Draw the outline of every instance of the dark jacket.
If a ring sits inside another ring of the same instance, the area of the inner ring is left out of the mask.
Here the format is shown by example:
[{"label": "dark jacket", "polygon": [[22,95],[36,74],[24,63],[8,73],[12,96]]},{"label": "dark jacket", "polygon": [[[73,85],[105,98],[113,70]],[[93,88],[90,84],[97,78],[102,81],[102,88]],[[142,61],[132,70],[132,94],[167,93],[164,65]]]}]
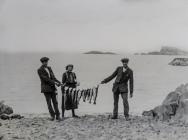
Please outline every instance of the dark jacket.
[{"label": "dark jacket", "polygon": [[49,71],[50,76],[49,76],[47,71],[45,70],[44,66],[41,66],[38,70],[38,74],[40,78],[41,82],[41,91],[42,93],[49,92],[54,92],[56,90],[55,83],[59,83],[60,85],[60,81],[59,81],[56,79],[54,74],[51,68],[52,67],[47,67],[47,68]]},{"label": "dark jacket", "polygon": [[117,68],[112,75],[105,79],[104,80],[103,82],[106,83],[110,81],[114,78],[116,77],[115,82],[114,82],[112,91],[115,92],[117,92],[118,88],[120,92],[128,93],[128,80],[129,82],[129,87],[130,93],[133,93],[133,71],[128,67],[126,71],[124,73],[123,71],[123,67],[121,66]]},{"label": "dark jacket", "polygon": [[[65,86],[73,88],[76,88],[77,81],[76,80],[76,74],[74,72],[70,72],[66,71],[67,72],[63,73],[62,80],[62,84]],[[72,76],[72,80],[71,77],[70,76]]]}]

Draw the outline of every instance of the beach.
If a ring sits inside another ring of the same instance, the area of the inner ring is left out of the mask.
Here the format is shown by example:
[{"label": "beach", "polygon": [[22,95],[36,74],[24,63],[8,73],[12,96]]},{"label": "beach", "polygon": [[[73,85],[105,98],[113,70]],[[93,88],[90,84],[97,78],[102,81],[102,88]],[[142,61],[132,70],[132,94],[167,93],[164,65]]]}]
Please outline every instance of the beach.
[{"label": "beach", "polygon": [[188,128],[188,124],[184,122],[172,120],[163,122],[154,120],[150,118],[138,116],[131,116],[129,121],[126,121],[122,115],[120,115],[118,120],[109,119],[109,115],[107,114],[84,115],[79,118],[75,118],[67,117],[62,121],[52,121],[48,120],[48,114],[27,114],[25,118],[20,120],[11,120],[1,121],[2,125],[0,129],[2,140],[53,140],[111,140],[187,140],[188,138],[187,132]]}]

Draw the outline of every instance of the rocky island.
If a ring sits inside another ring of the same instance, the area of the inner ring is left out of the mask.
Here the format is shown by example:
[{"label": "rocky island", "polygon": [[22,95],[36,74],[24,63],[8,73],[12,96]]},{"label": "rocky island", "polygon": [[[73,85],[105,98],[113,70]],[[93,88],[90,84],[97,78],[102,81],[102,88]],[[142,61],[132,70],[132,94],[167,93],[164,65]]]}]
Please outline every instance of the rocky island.
[{"label": "rocky island", "polygon": [[106,54],[115,55],[117,54],[112,52],[108,52],[96,51],[90,51],[88,52],[83,53],[86,54]]},{"label": "rocky island", "polygon": [[161,48],[160,51],[156,51],[145,53],[135,53],[135,55],[188,55],[188,52],[174,47],[165,46]]}]

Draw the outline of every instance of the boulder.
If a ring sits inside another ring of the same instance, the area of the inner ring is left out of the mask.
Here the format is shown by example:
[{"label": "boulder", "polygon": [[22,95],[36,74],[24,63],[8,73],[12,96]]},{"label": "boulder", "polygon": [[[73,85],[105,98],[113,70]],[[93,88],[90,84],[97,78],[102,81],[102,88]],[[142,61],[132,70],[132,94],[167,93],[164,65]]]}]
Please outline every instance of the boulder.
[{"label": "boulder", "polygon": [[10,119],[20,119],[24,118],[24,117],[18,114],[12,114],[10,117]]},{"label": "boulder", "polygon": [[0,115],[3,114],[8,114],[9,115],[13,113],[13,109],[7,105],[4,104],[4,101],[1,101],[0,104]]},{"label": "boulder", "polygon": [[175,89],[177,90],[174,91],[169,93],[164,100],[161,105],[160,105],[149,111],[145,111],[141,114],[144,116],[150,116],[157,119],[164,120],[168,120],[172,118],[173,117],[177,119],[179,119],[188,120],[188,84],[184,84],[186,85],[182,85]]},{"label": "boulder", "polygon": [[5,114],[1,114],[0,117],[0,119],[5,120],[9,120],[10,119],[9,115]]},{"label": "boulder", "polygon": [[0,101],[0,119],[4,120],[13,119],[19,119],[24,118],[24,117],[18,114],[13,114],[13,110],[12,107],[9,106],[4,104],[4,101]]},{"label": "boulder", "polygon": [[176,58],[172,60],[169,64],[169,65],[176,66],[188,66],[188,58]]}]

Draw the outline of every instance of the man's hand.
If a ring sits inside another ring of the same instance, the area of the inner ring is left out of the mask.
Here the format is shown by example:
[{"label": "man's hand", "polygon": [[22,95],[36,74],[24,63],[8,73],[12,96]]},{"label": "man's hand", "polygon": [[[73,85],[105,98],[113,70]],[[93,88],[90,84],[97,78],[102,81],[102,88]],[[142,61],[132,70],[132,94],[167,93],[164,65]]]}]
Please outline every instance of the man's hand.
[{"label": "man's hand", "polygon": [[133,93],[131,91],[130,96],[131,99],[133,97]]},{"label": "man's hand", "polygon": [[105,84],[104,79],[102,82],[101,80],[101,84]]},{"label": "man's hand", "polygon": [[58,85],[58,87],[62,84],[60,83],[55,83],[57,87]]}]

